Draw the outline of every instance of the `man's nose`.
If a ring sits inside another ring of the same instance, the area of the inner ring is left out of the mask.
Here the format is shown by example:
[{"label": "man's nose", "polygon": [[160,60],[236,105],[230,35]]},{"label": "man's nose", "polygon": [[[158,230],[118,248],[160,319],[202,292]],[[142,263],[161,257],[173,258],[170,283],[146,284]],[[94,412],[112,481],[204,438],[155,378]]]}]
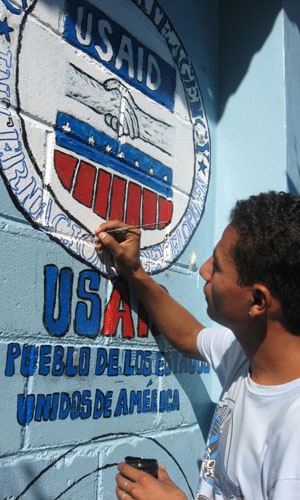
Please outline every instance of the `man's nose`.
[{"label": "man's nose", "polygon": [[213,257],[212,255],[201,267],[199,271],[200,274],[205,281],[210,281],[212,276]]}]

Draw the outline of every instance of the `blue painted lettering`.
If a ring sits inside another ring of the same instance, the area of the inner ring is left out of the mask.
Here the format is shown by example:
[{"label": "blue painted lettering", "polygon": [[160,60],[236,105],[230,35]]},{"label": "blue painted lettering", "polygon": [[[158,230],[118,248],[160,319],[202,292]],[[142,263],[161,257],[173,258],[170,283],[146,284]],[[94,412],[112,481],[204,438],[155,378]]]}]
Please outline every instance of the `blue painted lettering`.
[{"label": "blue painted lettering", "polygon": [[147,389],[143,391],[143,412],[146,413],[151,411],[151,406],[150,393],[150,389]]},{"label": "blue painted lettering", "polygon": [[39,367],[39,374],[45,376],[49,374],[50,370],[49,363],[50,365],[51,359],[50,355],[51,353],[51,346],[49,345],[44,345],[40,347]]},{"label": "blue painted lettering", "polygon": [[96,389],[95,403],[93,417],[95,419],[99,419],[102,415],[105,419],[111,416],[111,412],[112,396],[113,395],[112,391],[108,391],[105,395],[101,390]]},{"label": "blue painted lettering", "polygon": [[133,375],[134,371],[134,367],[131,363],[132,351],[126,349],[125,352],[124,371],[124,375],[128,376]]},{"label": "blue painted lettering", "polygon": [[130,33],[126,31],[97,8],[86,2],[84,6],[77,0],[68,0],[67,5],[67,14],[65,23],[64,36],[69,43],[87,53],[107,67],[117,75],[150,97],[173,111],[174,107],[174,98],[176,82],[176,73],[174,68],[138,40]]},{"label": "blue painted lettering", "polygon": [[64,364],[63,360],[64,352],[64,348],[61,346],[55,346],[53,359],[52,374],[54,376],[62,376],[64,372]]},{"label": "blue painted lettering", "polygon": [[25,344],[21,347],[18,343],[10,343],[7,348],[5,374],[8,378],[20,373],[23,377],[30,377],[34,375],[45,376],[51,375],[56,377],[67,376],[65,377],[88,376],[92,365],[92,372],[98,377],[105,373],[110,377],[115,377],[121,374],[128,376],[141,376],[148,377],[154,374],[158,376],[168,376],[172,373],[187,373],[192,374],[209,373],[210,367],[208,363],[189,359],[174,351],[164,353],[156,351],[127,349],[123,350],[112,348],[108,349],[98,348],[93,351],[88,346],[77,348],[71,346],[33,345]]},{"label": "blue painted lettering", "polygon": [[[72,301],[74,277],[73,271],[68,268],[59,269],[54,265],[45,265],[44,270],[44,302],[43,319],[45,327],[52,336],[61,336],[68,332],[71,324],[72,314]],[[113,290],[105,311],[102,331],[102,335],[109,336],[115,336],[120,325],[121,329],[122,338],[148,337],[150,318],[139,302],[138,307],[139,315],[135,333],[135,327],[132,316],[128,284],[123,279],[118,279],[114,284]],[[98,272],[90,270],[84,270],[79,273],[76,292],[79,299],[75,307],[73,324],[75,333],[81,336],[92,337],[99,335],[101,327],[102,311],[101,299],[99,295],[100,277]],[[153,335],[160,335],[153,323],[151,329]],[[62,215],[58,221],[67,223],[67,218]]]},{"label": "blue painted lettering", "polygon": [[59,393],[54,393],[52,399],[52,409],[50,419],[50,421],[55,421],[57,418],[58,411],[59,395],[60,397]]},{"label": "blue painted lettering", "polygon": [[80,412],[81,419],[86,419],[90,417],[91,415],[91,406],[92,408],[91,399],[91,391],[89,390],[84,390],[82,393],[82,405],[81,414]]},{"label": "blue painted lettering", "polygon": [[68,347],[67,349],[67,353],[66,366],[65,375],[68,376],[73,377],[77,375],[77,369],[73,364],[74,348],[72,347]]},{"label": "blue painted lettering", "polygon": [[74,391],[71,395],[65,392],[49,394],[19,394],[17,398],[17,420],[20,425],[29,425],[31,421],[46,421],[65,420],[69,418],[72,420],[84,420],[92,417],[94,419],[115,417],[136,413],[151,413],[176,411],[180,409],[179,391],[169,389],[158,392],[157,389],[140,391],[130,391],[129,397],[126,389],[122,388],[118,395],[114,413],[112,410],[113,396],[112,390],[105,393],[97,388],[93,397],[90,390]]},{"label": "blue painted lettering", "polygon": [[156,356],[156,361],[155,374],[159,376],[163,376],[164,374],[164,355],[160,352],[158,352]]},{"label": "blue painted lettering", "polygon": [[82,376],[86,376],[89,374],[90,362],[90,348],[88,347],[84,347],[80,349],[79,358],[79,374]]},{"label": "blue painted lettering", "polygon": [[116,407],[114,414],[114,417],[117,417],[121,415],[127,415],[128,413],[127,391],[126,389],[125,389],[121,389],[119,395]]},{"label": "blue painted lettering", "polygon": [[43,395],[44,394],[39,394],[38,396],[37,394],[36,405],[35,415],[34,419],[39,422],[42,420],[46,421],[50,419],[51,408],[51,404],[52,398],[51,394]]},{"label": "blue painted lettering", "polygon": [[119,349],[110,349],[109,357],[108,370],[107,372],[108,376],[117,376],[119,372],[118,373],[119,354]]},{"label": "blue painted lettering", "polygon": [[72,400],[70,417],[72,421],[73,420],[78,419],[78,418],[80,414],[80,409],[81,395],[79,391],[75,391],[73,394]]},{"label": "blue painted lettering", "polygon": [[97,356],[95,368],[95,375],[102,375],[104,372],[107,365],[107,353],[106,349],[102,348],[98,348],[97,351]]},{"label": "blue painted lettering", "polygon": [[20,345],[17,343],[11,343],[8,345],[7,352],[5,374],[8,377],[12,377],[15,373],[15,367],[14,360],[20,356],[21,352]]},{"label": "blue painted lettering", "polygon": [[60,420],[64,420],[68,417],[70,410],[71,404],[70,395],[64,392],[62,393],[61,394],[59,410],[59,418]]},{"label": "blue painted lettering", "polygon": [[[59,302],[57,308],[57,286],[58,270],[56,266],[52,265],[47,265],[44,269],[44,291],[45,295],[44,306],[44,324],[48,332],[53,335],[58,336],[64,335],[69,328],[71,316],[71,306],[72,288],[73,274],[71,269],[67,268],[60,269],[59,278]],[[58,310],[57,316],[55,319],[55,309]]]},{"label": "blue painted lettering", "polygon": [[134,413],[135,410],[135,408],[137,413],[141,413],[142,409],[142,391],[133,391],[133,389],[130,393],[129,411],[129,415],[130,414]]},{"label": "blue painted lettering", "polygon": [[25,377],[28,377],[33,375],[36,369],[37,365],[38,353],[38,349],[36,346],[24,345],[23,347],[22,354],[20,370],[21,375]]},{"label": "blue painted lettering", "polygon": [[27,395],[19,394],[17,398],[17,419],[18,423],[22,426],[24,425],[28,425],[32,420],[34,412],[35,402],[35,395]]},{"label": "blue painted lettering", "polygon": [[[98,291],[100,283],[100,274],[89,270],[83,270],[79,276],[77,294],[79,298],[83,299],[90,302],[90,312],[87,303],[79,301],[76,306],[74,326],[74,330],[77,334],[87,336],[96,336],[99,332],[100,328],[101,308],[101,301],[99,295],[91,291]],[[90,284],[90,291],[86,291],[86,285],[88,281]]]}]

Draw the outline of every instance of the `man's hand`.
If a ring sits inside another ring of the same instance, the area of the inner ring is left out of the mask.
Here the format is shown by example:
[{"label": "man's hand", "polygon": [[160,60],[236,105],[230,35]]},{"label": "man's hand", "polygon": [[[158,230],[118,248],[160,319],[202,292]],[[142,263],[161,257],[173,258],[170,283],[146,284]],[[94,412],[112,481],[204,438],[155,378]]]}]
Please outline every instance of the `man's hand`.
[{"label": "man's hand", "polygon": [[[100,256],[108,249],[113,256],[115,267],[119,274],[128,279],[138,270],[142,268],[140,260],[140,240],[141,232],[137,229],[129,229],[131,227],[117,220],[109,221],[99,226],[95,232],[94,240],[97,252]],[[112,233],[108,233],[106,232],[121,227],[128,227],[127,231]]]},{"label": "man's hand", "polygon": [[[107,250],[111,252],[114,262],[114,266],[118,273],[125,278],[130,285],[150,316],[160,332],[181,352],[186,356],[202,360],[197,345],[197,339],[199,331],[203,328],[203,325],[169,295],[166,290],[162,287],[146,273],[141,264],[140,257],[140,238],[141,232],[137,229],[115,220],[104,223],[96,230],[94,239],[96,248],[100,256]],[[121,227],[129,227],[126,231],[122,232],[108,233],[107,231],[115,229]]]},{"label": "man's hand", "polygon": [[185,495],[171,480],[163,467],[159,467],[158,472],[158,480],[154,478],[148,473],[138,470],[125,463],[121,463],[118,468],[121,473],[116,476],[117,485],[116,492],[118,500],[188,500]]}]

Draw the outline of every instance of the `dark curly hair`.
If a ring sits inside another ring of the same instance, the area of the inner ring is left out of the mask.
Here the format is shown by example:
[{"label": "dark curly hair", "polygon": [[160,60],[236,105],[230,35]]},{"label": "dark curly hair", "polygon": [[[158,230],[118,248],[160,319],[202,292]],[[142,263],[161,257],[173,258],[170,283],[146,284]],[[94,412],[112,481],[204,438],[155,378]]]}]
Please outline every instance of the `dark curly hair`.
[{"label": "dark curly hair", "polygon": [[230,224],[236,228],[239,234],[239,238],[233,250],[233,257],[241,286],[250,286],[256,282],[261,282],[268,286],[274,296],[278,298],[281,304],[287,330],[294,334],[300,335],[300,197],[288,193],[271,191],[267,193],[263,193],[237,202],[231,213]]}]

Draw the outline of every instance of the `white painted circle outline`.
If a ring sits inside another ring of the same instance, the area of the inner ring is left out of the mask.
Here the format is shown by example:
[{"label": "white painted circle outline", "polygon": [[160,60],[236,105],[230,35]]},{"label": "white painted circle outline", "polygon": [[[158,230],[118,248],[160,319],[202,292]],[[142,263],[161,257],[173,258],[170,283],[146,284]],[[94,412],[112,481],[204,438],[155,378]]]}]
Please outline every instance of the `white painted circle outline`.
[{"label": "white painted circle outline", "polygon": [[[170,51],[172,58],[176,65],[186,96],[186,101],[190,119],[193,129],[194,151],[194,177],[188,203],[184,213],[180,220],[161,243],[141,249],[141,261],[146,272],[150,274],[156,274],[170,267],[179,257],[187,247],[202,217],[207,194],[210,171],[210,136],[200,88],[192,65],[173,27],[168,18],[157,2],[153,1],[164,15],[165,21],[163,28],[167,25],[168,29],[165,34],[158,30],[159,35],[163,37]],[[73,234],[64,238],[59,236],[50,228],[43,226],[33,218],[25,208],[21,206],[21,209],[34,226],[45,232],[74,256],[98,270],[106,277],[111,277],[111,259],[101,260],[96,254],[93,242],[93,236],[81,230],[75,239]],[[198,108],[197,114],[192,117],[192,111],[188,96],[188,88],[181,71],[184,62],[185,71],[188,66],[190,78],[194,83],[194,89],[199,97],[195,102]],[[63,214],[56,214],[65,218],[68,228],[74,220],[55,198],[48,192],[48,207],[58,205]],[[20,41],[22,37],[22,33],[27,17],[34,9],[38,2],[36,0],[26,12],[20,24],[20,31],[17,48],[17,74],[19,62],[18,58],[20,54]],[[23,135],[23,142],[33,166],[36,162],[31,152],[26,136],[24,122],[19,114]],[[176,55],[180,54],[181,69],[173,54],[175,48],[167,42],[172,34],[172,41],[176,40]],[[141,6],[137,4],[138,0],[129,0],[141,10],[157,28],[150,16]],[[16,82],[16,88],[17,100],[19,104],[18,88],[18,76]],[[15,197],[21,203],[16,193],[13,193]],[[35,171],[39,177],[38,169],[34,167]],[[17,106],[17,111],[20,112],[20,106]],[[201,129],[199,135],[199,125]],[[71,240],[76,240],[76,244]]]}]

